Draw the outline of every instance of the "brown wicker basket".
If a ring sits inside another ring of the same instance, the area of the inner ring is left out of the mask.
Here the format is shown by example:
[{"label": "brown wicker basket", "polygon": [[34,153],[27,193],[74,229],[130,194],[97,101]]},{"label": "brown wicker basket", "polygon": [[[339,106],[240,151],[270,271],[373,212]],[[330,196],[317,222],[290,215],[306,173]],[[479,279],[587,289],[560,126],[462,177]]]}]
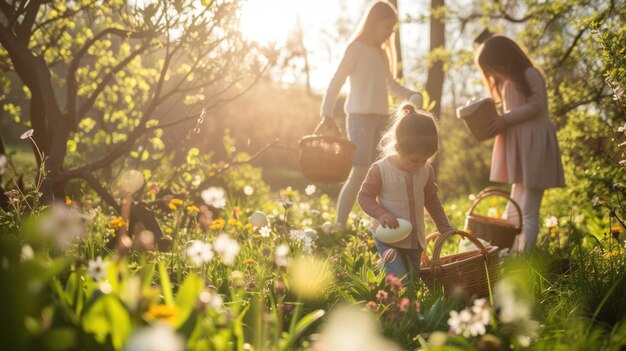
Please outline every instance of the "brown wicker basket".
[{"label": "brown wicker basket", "polygon": [[[320,127],[319,125],[312,135],[305,136],[299,142],[300,146],[299,153],[299,161],[301,170],[304,176],[315,182],[334,183],[346,181],[352,167],[352,159],[355,148],[354,144],[348,140],[337,136],[325,135],[318,134]],[[335,123],[337,134],[339,130]]]},{"label": "brown wicker basket", "polygon": [[[517,235],[521,233],[522,227],[522,211],[518,204],[503,190],[495,188],[487,188],[477,194],[476,198],[472,204],[466,216],[465,226],[465,230],[469,232],[473,235],[490,243],[491,245],[496,246],[500,249],[511,248]],[[519,221],[517,225],[511,223],[504,219],[490,217],[474,213],[476,206],[483,200],[492,196],[497,196],[505,198],[513,205],[518,213]]]},{"label": "brown wicker basket", "polygon": [[[486,248],[474,237],[463,231],[456,230],[441,234],[437,233],[429,235],[428,240],[436,239],[432,260],[424,253],[421,260],[425,264],[421,269],[420,277],[432,292],[442,288],[446,297],[459,294],[467,298],[474,296],[479,297],[489,296],[490,289],[499,277],[499,266],[500,260],[497,247],[491,246]],[[446,240],[454,235],[459,235],[473,242],[477,250],[449,255],[441,257],[441,251]]]}]

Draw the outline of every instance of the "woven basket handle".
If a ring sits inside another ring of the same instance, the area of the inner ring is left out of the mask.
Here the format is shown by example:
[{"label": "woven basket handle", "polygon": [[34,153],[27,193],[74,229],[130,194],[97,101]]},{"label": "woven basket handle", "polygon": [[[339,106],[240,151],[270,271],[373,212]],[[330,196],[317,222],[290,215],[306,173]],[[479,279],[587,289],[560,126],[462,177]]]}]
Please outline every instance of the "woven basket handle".
[{"label": "woven basket handle", "polygon": [[497,196],[502,197],[506,199],[513,204],[515,208],[518,213],[518,224],[516,228],[521,228],[522,224],[522,211],[520,207],[516,201],[512,198],[503,190],[496,188],[487,188],[479,192],[471,206],[468,212],[468,215],[472,215],[477,205],[483,200],[488,197],[493,196]]},{"label": "woven basket handle", "polygon": [[[431,265],[432,262],[428,256],[427,252],[427,248],[422,251],[422,255],[421,260],[423,265]],[[440,236],[440,232],[436,232],[429,234],[426,238],[426,245],[428,248],[428,243],[433,240]]]},{"label": "woven basket handle", "polygon": [[448,238],[454,235],[458,235],[471,241],[478,249],[485,259],[487,259],[487,251],[483,244],[476,238],[468,233],[464,231],[458,230],[452,230],[445,233],[438,238],[435,244],[433,255],[432,264],[434,266],[440,266],[440,256],[443,246],[443,245]]},{"label": "woven basket handle", "polygon": [[332,118],[328,117],[323,117],[323,119],[316,127],[313,132],[313,135],[338,137],[341,137],[341,132],[338,125]]}]

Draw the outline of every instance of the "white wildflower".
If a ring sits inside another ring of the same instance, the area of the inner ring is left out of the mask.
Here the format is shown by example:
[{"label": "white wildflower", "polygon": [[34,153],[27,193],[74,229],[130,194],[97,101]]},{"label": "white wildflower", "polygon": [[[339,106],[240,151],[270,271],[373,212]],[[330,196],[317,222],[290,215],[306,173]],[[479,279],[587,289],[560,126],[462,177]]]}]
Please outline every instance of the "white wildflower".
[{"label": "white wildflower", "polygon": [[244,194],[248,196],[252,195],[254,192],[254,188],[252,186],[246,185],[243,189]]},{"label": "white wildflower", "polygon": [[91,276],[95,281],[99,281],[106,276],[106,269],[110,262],[103,262],[102,257],[98,256],[95,260],[89,260],[87,272],[89,276]]},{"label": "white wildflower", "polygon": [[201,192],[201,196],[204,202],[208,205],[217,208],[223,208],[226,204],[225,192],[223,188],[217,187],[211,187]]},{"label": "white wildflower", "polygon": [[314,194],[316,191],[316,186],[312,184],[309,184],[305,189],[305,191],[306,195],[310,196]]},{"label": "white wildflower", "polygon": [[303,231],[295,230],[291,230],[289,234],[290,239],[297,242],[301,244],[302,246],[303,251],[309,254],[312,253],[312,247],[314,244],[314,240],[308,235]]},{"label": "white wildflower", "polygon": [[485,325],[489,324],[491,314],[491,310],[489,305],[487,299],[483,298],[481,299],[476,299],[473,306],[471,308],[472,312],[477,316],[481,323]]},{"label": "white wildflower", "polygon": [[487,216],[490,217],[496,218],[498,216],[498,212],[497,208],[493,207],[491,207],[488,209]]},{"label": "white wildflower", "polygon": [[398,351],[402,349],[399,346],[384,337],[379,330],[374,316],[354,306],[341,306],[334,309],[330,314],[321,331],[320,342],[324,350],[359,351],[377,351],[381,350],[390,351]]},{"label": "white wildflower", "polygon": [[123,350],[124,351],[183,351],[185,347],[184,339],[177,334],[172,328],[164,324],[157,324],[152,326],[142,328],[132,334],[129,338]]},{"label": "white wildflower", "polygon": [[221,311],[221,310],[223,306],[223,298],[219,294],[205,290],[200,293],[198,298],[200,302],[212,308],[217,311]]},{"label": "white wildflower", "polygon": [[34,133],[34,130],[32,129],[30,129],[28,130],[22,134],[21,133],[20,139],[27,139],[32,137]]},{"label": "white wildflower", "polygon": [[90,220],[91,218],[82,214],[73,208],[69,207],[62,203],[57,202],[51,205],[47,215],[43,218],[39,224],[39,229],[44,233],[54,238],[57,247],[61,249],[65,249],[71,245],[73,241],[84,236],[85,235],[84,224],[84,220]]},{"label": "white wildflower", "polygon": [[456,334],[460,334],[466,337],[484,335],[486,332],[486,327],[489,323],[491,314],[491,310],[486,299],[476,299],[472,307],[464,309],[459,312],[455,311],[450,311],[450,317],[448,320],[448,324],[452,332]]},{"label": "white wildflower", "polygon": [[209,262],[213,259],[214,255],[211,244],[207,243],[197,240],[193,240],[189,246],[186,251],[187,256],[191,261],[193,265],[199,267]]},{"label": "white wildflower", "polygon": [[549,216],[545,221],[545,226],[549,228],[552,228],[558,226],[558,219],[554,216]]},{"label": "white wildflower", "polygon": [[287,256],[289,252],[289,246],[285,244],[281,244],[276,248],[274,258],[274,262],[279,266],[286,266],[287,264]]},{"label": "white wildflower", "polygon": [[530,319],[531,315],[531,305],[523,299],[518,297],[517,291],[516,287],[507,280],[503,279],[496,284],[494,288],[494,299],[495,305],[499,310],[499,318],[501,322],[508,324],[514,324],[516,327],[516,334],[533,338],[538,327],[538,323]]},{"label": "white wildflower", "polygon": [[468,197],[470,201],[475,201],[476,199],[476,195],[474,194],[470,194]]},{"label": "white wildflower", "polygon": [[271,232],[271,228],[267,227],[268,226],[264,226],[260,228],[259,232],[261,236],[265,238],[270,237]]},{"label": "white wildflower", "polygon": [[222,232],[218,237],[214,243],[214,247],[215,251],[221,255],[223,263],[229,265],[234,264],[235,259],[240,250],[240,247],[236,240],[232,239],[228,234]]},{"label": "white wildflower", "polygon": [[201,184],[202,180],[201,176],[197,174],[193,177],[192,183],[191,183],[193,187],[197,187]]}]

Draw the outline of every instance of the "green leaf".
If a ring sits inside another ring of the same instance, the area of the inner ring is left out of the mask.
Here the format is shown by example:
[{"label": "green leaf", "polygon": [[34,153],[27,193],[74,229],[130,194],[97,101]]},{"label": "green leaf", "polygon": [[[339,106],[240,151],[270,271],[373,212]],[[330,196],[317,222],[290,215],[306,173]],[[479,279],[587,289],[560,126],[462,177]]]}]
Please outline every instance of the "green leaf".
[{"label": "green leaf", "polygon": [[131,321],[130,314],[122,303],[116,296],[110,295],[100,295],[94,303],[89,306],[82,319],[82,325],[84,330],[88,333],[94,334],[94,338],[101,344],[106,343],[108,335],[115,349],[121,349],[130,333],[131,329]]},{"label": "green leaf", "polygon": [[310,313],[304,317],[298,322],[292,335],[296,340],[307,329],[316,321],[320,318],[325,315],[325,310],[320,309]]},{"label": "green leaf", "polygon": [[176,298],[176,304],[179,308],[180,312],[179,317],[175,326],[178,328],[185,322],[193,310],[199,294],[203,288],[203,280],[194,274],[187,275],[187,277],[179,288]]},{"label": "green leaf", "polygon": [[159,275],[161,286],[162,291],[165,304],[169,305],[173,305],[174,301],[171,284],[167,270],[166,264],[163,260],[158,263],[159,269]]}]

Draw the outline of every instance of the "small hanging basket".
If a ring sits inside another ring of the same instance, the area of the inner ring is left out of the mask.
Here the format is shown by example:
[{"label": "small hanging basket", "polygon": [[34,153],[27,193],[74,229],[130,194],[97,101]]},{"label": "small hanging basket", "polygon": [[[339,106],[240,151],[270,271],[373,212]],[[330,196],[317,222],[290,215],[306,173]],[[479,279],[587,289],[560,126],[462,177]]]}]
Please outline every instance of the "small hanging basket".
[{"label": "small hanging basket", "polygon": [[[473,296],[480,297],[489,296],[489,290],[499,278],[499,268],[500,260],[497,247],[491,246],[486,247],[478,240],[468,233],[459,230],[455,230],[442,234],[437,233],[427,236],[428,241],[436,239],[432,259],[428,259],[426,252],[422,253],[422,266],[420,275],[427,287],[432,291],[442,288],[446,297],[459,293],[468,298]],[[449,255],[441,257],[444,242],[454,235],[459,235],[469,240],[476,246],[476,250]]]},{"label": "small hanging basket", "polygon": [[315,182],[332,183],[342,182],[346,180],[352,167],[352,159],[355,148],[354,144],[348,140],[342,137],[335,122],[329,119],[334,125],[334,131],[328,134],[334,135],[321,134],[320,129],[321,125],[317,127],[313,134],[303,137],[299,142],[300,146],[299,153],[299,160],[301,171],[305,177]]},{"label": "small hanging basket", "polygon": [[[521,233],[522,227],[522,212],[520,206],[503,190],[495,188],[486,188],[477,194],[476,198],[472,204],[466,216],[465,226],[465,230],[469,232],[474,236],[489,242],[491,245],[496,246],[500,249],[511,248],[517,235]],[[518,224],[511,223],[504,219],[491,217],[474,213],[476,207],[482,200],[493,196],[502,197],[508,200],[515,208],[518,213]]]}]

